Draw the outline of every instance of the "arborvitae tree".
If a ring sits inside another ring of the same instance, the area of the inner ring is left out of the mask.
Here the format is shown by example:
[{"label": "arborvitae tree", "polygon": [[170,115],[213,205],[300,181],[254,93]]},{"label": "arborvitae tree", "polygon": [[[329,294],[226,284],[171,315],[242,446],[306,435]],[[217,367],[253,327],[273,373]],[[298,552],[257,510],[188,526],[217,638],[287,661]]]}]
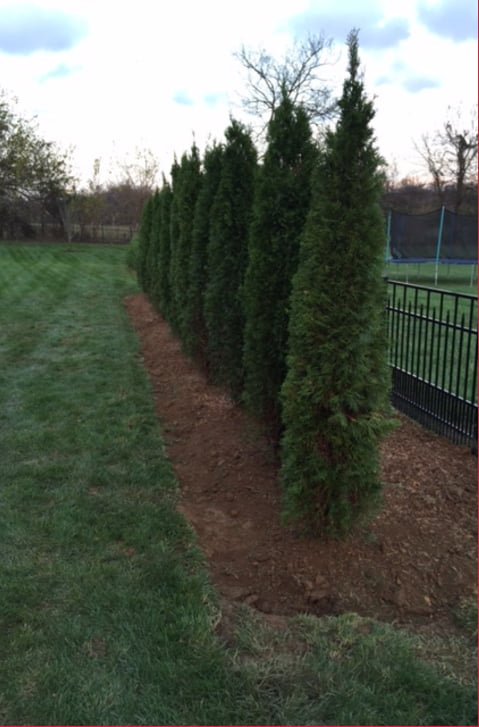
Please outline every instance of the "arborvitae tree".
[{"label": "arborvitae tree", "polygon": [[226,141],[220,181],[211,212],[210,240],[208,247],[208,280],[205,295],[205,317],[208,333],[208,361],[213,380],[228,385],[234,398],[240,396],[243,385],[243,373],[242,356],[244,325],[244,315],[241,293],[247,261],[247,236],[250,223],[257,155],[250,133],[240,122],[233,120],[225,133]]},{"label": "arborvitae tree", "polygon": [[311,206],[301,243],[299,267],[293,282],[289,331],[288,373],[282,389],[284,432],[282,444],[282,480],[284,488],[284,516],[288,519],[301,519],[319,530],[340,534],[346,532],[359,515],[367,513],[380,492],[378,443],[387,426],[386,411],[389,386],[386,337],[384,324],[385,286],[382,277],[384,245],[384,223],[379,204],[382,189],[381,160],[376,149],[371,124],[374,115],[373,104],[366,98],[359,70],[357,31],[353,31],[348,38],[349,74],[344,83],[337,128],[327,134],[314,181]]},{"label": "arborvitae tree", "polygon": [[147,199],[143,208],[141,216],[138,237],[139,244],[138,257],[138,278],[140,286],[144,292],[148,292],[150,288],[150,279],[148,265],[148,260],[151,237],[154,202],[153,195]]},{"label": "arborvitae tree", "polygon": [[158,284],[155,292],[159,308],[166,321],[169,317],[169,310],[171,295],[169,283],[169,272],[171,245],[170,236],[170,226],[172,195],[171,187],[163,177],[163,185],[160,192],[161,204],[161,218],[159,231],[158,258]]},{"label": "arborvitae tree", "polygon": [[147,252],[146,261],[148,280],[148,287],[147,292],[154,305],[157,305],[156,296],[156,291],[158,284],[158,264],[159,242],[159,233],[161,221],[161,197],[157,189],[152,199],[152,215],[150,233],[150,239]]},{"label": "arborvitae tree", "polygon": [[180,215],[179,202],[180,204],[180,166],[175,156],[173,164],[171,168],[171,178],[172,182],[171,189],[171,198],[169,228],[169,236],[170,242],[168,266],[168,276],[169,304],[166,312],[167,316],[167,320],[172,328],[177,331],[176,317],[176,309],[175,288],[176,284],[175,277],[176,269],[174,263],[174,258],[179,239]]},{"label": "arborvitae tree", "polygon": [[181,161],[177,180],[175,180],[174,193],[177,214],[178,228],[178,236],[171,254],[170,269],[173,282],[172,294],[174,318],[173,322],[175,328],[184,344],[188,336],[187,301],[189,282],[189,262],[192,246],[192,232],[195,206],[201,183],[200,159],[197,147],[193,145],[190,154],[183,154]]},{"label": "arborvitae tree", "polygon": [[245,382],[244,399],[248,407],[264,420],[270,433],[276,441],[279,436],[281,421],[279,394],[286,372],[286,353],[288,333],[288,308],[292,278],[298,263],[299,239],[310,204],[311,173],[317,154],[307,115],[302,107],[295,107],[290,99],[285,97],[275,111],[268,128],[267,140],[268,144],[263,163],[258,173],[249,238],[249,257],[244,286],[244,302],[246,318],[244,354]]},{"label": "arborvitae tree", "polygon": [[223,156],[223,146],[215,144],[206,150],[203,162],[203,178],[195,209],[192,236],[192,246],[189,264],[189,285],[187,295],[187,301],[186,314],[189,330],[185,344],[185,350],[203,366],[207,366],[207,330],[204,315],[204,296],[208,275],[208,268],[207,251],[209,240],[211,210],[220,180]]}]

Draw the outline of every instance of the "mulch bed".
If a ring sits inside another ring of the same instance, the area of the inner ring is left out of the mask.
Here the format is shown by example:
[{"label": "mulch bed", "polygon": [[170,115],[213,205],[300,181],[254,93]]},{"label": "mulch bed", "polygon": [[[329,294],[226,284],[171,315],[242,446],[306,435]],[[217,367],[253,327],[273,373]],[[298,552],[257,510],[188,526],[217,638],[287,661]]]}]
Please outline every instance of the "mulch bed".
[{"label": "mulch bed", "polygon": [[398,414],[399,425],[382,446],[382,479],[385,484],[383,508],[366,528],[359,529],[343,541],[304,539],[279,524],[278,462],[254,420],[231,400],[223,390],[210,384],[203,373],[182,353],[180,344],[143,294],[126,298],[128,314],[140,340],[143,361],[151,380],[157,414],[161,423],[168,453],[181,487],[180,510],[194,528],[209,565],[211,580],[224,600],[245,602],[265,613],[283,615],[299,613],[334,614],[350,611],[401,624],[453,628],[453,614],[462,599],[477,593],[477,460],[467,447],[455,445]]}]

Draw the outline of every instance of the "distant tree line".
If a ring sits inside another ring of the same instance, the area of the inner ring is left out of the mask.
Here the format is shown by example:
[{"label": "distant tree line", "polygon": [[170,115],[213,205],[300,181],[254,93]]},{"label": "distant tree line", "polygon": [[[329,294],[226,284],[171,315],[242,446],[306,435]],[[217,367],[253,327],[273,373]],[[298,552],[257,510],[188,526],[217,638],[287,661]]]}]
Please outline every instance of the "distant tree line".
[{"label": "distant tree line", "polygon": [[[55,237],[83,241],[95,241],[120,233],[126,241],[136,232],[143,206],[157,184],[158,164],[150,150],[137,148],[133,155],[120,162],[117,178],[105,185],[99,183],[99,160],[95,160],[92,178],[80,189],[72,173],[69,155],[41,137],[34,120],[27,120],[16,111],[16,101],[0,91],[0,238],[18,239]],[[262,160],[267,144],[266,132],[282,98],[301,108],[314,132],[322,134],[325,122],[338,116],[339,106],[324,78],[325,68],[331,63],[333,40],[322,34],[313,34],[289,48],[282,58],[275,58],[265,49],[254,50],[242,47],[235,55],[244,73],[246,88],[241,100],[243,109],[252,114],[255,144],[259,147],[258,155]],[[394,178],[394,164],[389,170],[381,200],[383,209],[413,214],[430,212],[443,206],[456,213],[477,215],[477,105],[467,119],[463,108],[449,108],[447,117],[440,128],[423,135],[415,144],[422,169],[419,177]]]},{"label": "distant tree line", "polygon": [[43,239],[54,238],[85,241],[98,239],[100,227],[122,227],[125,241],[129,241],[136,230],[143,206],[154,188],[158,165],[150,151],[137,149],[134,158],[125,160],[120,164],[118,179],[104,186],[99,183],[99,160],[95,161],[92,177],[83,189],[78,189],[77,182],[71,168],[69,154],[41,136],[34,120],[24,118],[17,110],[15,100],[0,92],[0,239]]},{"label": "distant tree line", "polygon": [[185,351],[203,367],[212,381],[223,386],[261,421],[280,455],[284,519],[315,532],[343,534],[362,513],[368,512],[380,492],[378,444],[387,428],[388,374],[384,313],[385,293],[382,272],[384,249],[384,219],[380,205],[384,178],[371,127],[374,111],[365,94],[359,71],[357,32],[349,36],[349,74],[344,83],[337,124],[321,145],[314,141],[307,109],[284,92],[276,102],[267,126],[265,153],[260,161],[248,128],[232,118],[223,142],[211,144],[202,157],[195,145],[172,165],[171,176],[145,203],[138,235],[136,266],[140,285],[180,339]]},{"label": "distant tree line", "polygon": [[453,183],[444,185],[439,195],[433,185],[414,177],[408,177],[396,182],[387,181],[381,201],[382,206],[385,211],[391,210],[407,214],[424,214],[434,211],[443,206],[451,211],[466,215],[478,215],[478,196],[477,181],[472,180],[463,188],[461,203],[458,208],[457,201],[457,187]]},{"label": "distant tree line", "polygon": [[449,210],[458,214],[477,215],[478,191],[477,177],[478,163],[477,104],[472,110],[469,119],[465,120],[462,108],[448,108],[448,116],[441,127],[434,132],[422,135],[420,141],[414,144],[422,165],[426,170],[429,182],[416,178],[406,178],[398,182],[388,180],[383,198],[383,208],[405,213],[418,214],[430,212],[444,206]]},{"label": "distant tree line", "polygon": [[33,208],[55,220],[61,225],[68,220],[68,197],[73,181],[68,162],[68,155],[60,151],[53,142],[48,142],[41,137],[33,120],[26,119],[16,111],[16,100],[8,98],[5,93],[0,93],[0,234],[4,236],[9,232],[19,233],[22,237],[30,235],[28,211]]}]

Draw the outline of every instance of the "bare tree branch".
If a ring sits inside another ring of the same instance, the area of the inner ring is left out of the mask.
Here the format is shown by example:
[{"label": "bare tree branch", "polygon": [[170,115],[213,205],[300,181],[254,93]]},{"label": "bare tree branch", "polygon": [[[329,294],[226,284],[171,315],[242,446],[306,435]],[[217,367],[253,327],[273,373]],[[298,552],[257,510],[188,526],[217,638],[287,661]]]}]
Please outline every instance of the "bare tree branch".
[{"label": "bare tree branch", "polygon": [[320,77],[320,70],[333,62],[331,58],[332,40],[320,35],[311,35],[305,40],[295,42],[282,59],[277,59],[268,54],[265,49],[255,50],[244,47],[234,54],[246,73],[247,93],[241,100],[244,110],[258,118],[262,134],[283,96],[288,97],[295,104],[302,105],[310,118],[312,124],[317,125],[332,117],[336,109],[336,103],[332,96],[332,92],[325,79]]},{"label": "bare tree branch", "polygon": [[472,110],[470,122],[465,126],[460,108],[456,109],[449,107],[448,111],[449,115],[442,128],[436,131],[432,136],[428,134],[423,135],[419,144],[415,144],[416,150],[426,164],[428,170],[431,175],[434,188],[437,192],[440,203],[443,204],[446,187],[455,186],[455,212],[459,211],[463,202],[465,193],[469,185],[477,183],[478,138],[477,133],[477,106]]}]

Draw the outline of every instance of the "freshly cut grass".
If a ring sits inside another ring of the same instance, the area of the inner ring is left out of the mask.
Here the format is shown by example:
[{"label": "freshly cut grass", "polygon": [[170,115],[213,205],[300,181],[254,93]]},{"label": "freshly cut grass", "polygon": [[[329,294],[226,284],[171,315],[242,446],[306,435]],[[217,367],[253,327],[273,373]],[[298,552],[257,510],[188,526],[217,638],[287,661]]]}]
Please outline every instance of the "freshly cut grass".
[{"label": "freshly cut grass", "polygon": [[0,375],[0,420],[2,449],[0,599],[0,721],[4,724],[134,724],[227,721],[237,715],[231,677],[225,669],[224,656],[210,629],[210,620],[215,611],[204,567],[184,519],[175,511],[176,483],[164,453],[146,376],[140,365],[137,342],[129,327],[122,301],[124,295],[137,289],[124,267],[121,249],[5,246],[0,249],[0,325],[2,344]]},{"label": "freshly cut grass", "polygon": [[[385,625],[368,625],[365,632],[358,617],[291,620],[284,638],[264,629],[252,614],[238,625],[235,648],[225,649],[213,630],[221,612],[190,529],[175,509],[177,485],[164,448],[138,346],[123,307],[123,296],[138,290],[124,263],[124,249],[112,247],[2,244],[0,252],[0,724],[9,725],[288,724],[376,724],[475,724],[474,680],[443,670],[444,652],[438,667],[428,664],[404,635]],[[283,644],[302,643],[298,651]]]}]

